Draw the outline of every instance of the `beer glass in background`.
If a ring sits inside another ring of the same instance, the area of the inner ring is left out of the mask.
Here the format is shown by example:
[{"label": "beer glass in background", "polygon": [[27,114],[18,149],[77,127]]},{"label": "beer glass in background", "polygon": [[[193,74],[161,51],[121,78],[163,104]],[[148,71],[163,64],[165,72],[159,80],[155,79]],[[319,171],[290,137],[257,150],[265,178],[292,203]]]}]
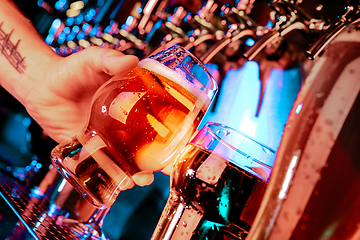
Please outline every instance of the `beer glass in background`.
[{"label": "beer glass in background", "polygon": [[186,50],[179,46],[175,46],[141,61],[137,67],[123,76],[115,76],[101,87],[94,96],[88,123],[84,130],[71,139],[58,145],[53,150],[51,155],[53,163],[59,171],[74,187],[84,198],[100,209],[109,208],[114,202],[120,191],[130,188],[136,183],[140,185],[151,183],[148,181],[137,177],[145,173],[157,171],[162,169],[173,162],[172,158],[178,154],[185,146],[195,131],[208,108],[217,90],[216,82],[202,63]]},{"label": "beer glass in background", "polygon": [[172,169],[170,180],[170,195],[151,239],[156,240],[181,240],[242,239],[246,237],[258,210],[272,169],[265,162],[272,162],[275,157],[275,151],[243,134],[229,127],[214,123],[206,123],[199,133],[195,136],[178,157]]}]

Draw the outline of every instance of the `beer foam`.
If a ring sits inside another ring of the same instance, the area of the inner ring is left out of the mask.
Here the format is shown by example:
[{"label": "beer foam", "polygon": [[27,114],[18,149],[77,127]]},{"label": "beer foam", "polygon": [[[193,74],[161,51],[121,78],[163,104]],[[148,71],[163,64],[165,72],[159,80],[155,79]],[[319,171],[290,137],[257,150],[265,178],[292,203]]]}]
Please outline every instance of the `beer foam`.
[{"label": "beer foam", "polygon": [[[185,75],[186,74],[181,71],[176,71],[171,69],[160,63],[155,60],[148,58],[141,60],[138,65],[139,67],[144,68],[163,76],[167,78],[173,82],[181,86],[185,89],[192,94],[197,97],[201,96],[202,99],[204,97],[201,95],[206,95],[206,94],[198,89],[187,80]],[[205,99],[208,99],[207,95]]]}]

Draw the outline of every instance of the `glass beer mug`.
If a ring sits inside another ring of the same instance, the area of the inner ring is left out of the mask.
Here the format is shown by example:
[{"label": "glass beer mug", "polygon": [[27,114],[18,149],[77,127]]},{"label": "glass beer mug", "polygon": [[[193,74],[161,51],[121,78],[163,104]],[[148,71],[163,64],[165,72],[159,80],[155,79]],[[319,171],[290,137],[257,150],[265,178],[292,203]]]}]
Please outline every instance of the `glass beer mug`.
[{"label": "glass beer mug", "polygon": [[260,205],[272,168],[265,163],[272,163],[275,156],[275,151],[243,134],[229,127],[214,123],[206,123],[200,131],[191,141],[177,158],[172,170],[170,180],[170,194],[159,221],[151,239],[156,240],[197,240],[244,239],[250,228]]},{"label": "glass beer mug", "polygon": [[130,188],[134,185],[134,176],[148,172],[158,171],[172,163],[171,159],[183,149],[195,131],[212,100],[217,90],[216,82],[202,63],[186,50],[179,46],[175,46],[142,60],[137,67],[123,76],[115,76],[101,87],[94,95],[88,124],[84,129],[71,139],[58,145],[52,152],[51,156],[53,163],[59,171],[74,187],[83,197],[98,208],[109,208],[114,202],[120,191]]}]

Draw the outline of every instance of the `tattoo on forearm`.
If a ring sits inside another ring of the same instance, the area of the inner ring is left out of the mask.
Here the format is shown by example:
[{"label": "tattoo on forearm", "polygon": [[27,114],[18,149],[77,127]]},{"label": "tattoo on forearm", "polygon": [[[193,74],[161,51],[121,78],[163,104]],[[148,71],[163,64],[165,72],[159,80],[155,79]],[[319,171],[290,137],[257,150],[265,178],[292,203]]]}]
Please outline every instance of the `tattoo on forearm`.
[{"label": "tattoo on forearm", "polygon": [[0,55],[3,55],[9,62],[19,73],[23,73],[26,68],[25,61],[24,62],[25,57],[22,57],[18,51],[17,50],[20,41],[19,39],[15,45],[10,41],[10,37],[13,31],[13,30],[9,33],[8,34],[4,32],[2,28],[3,23],[4,22],[0,23]]}]

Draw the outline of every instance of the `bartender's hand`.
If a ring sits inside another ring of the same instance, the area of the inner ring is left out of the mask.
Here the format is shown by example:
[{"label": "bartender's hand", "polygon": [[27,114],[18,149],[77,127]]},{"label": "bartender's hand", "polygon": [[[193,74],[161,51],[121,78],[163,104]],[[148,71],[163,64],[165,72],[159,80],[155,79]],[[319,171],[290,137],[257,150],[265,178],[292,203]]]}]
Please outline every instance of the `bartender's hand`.
[{"label": "bartender's hand", "polygon": [[[59,56],[47,45],[28,19],[22,14],[12,0],[0,0],[0,35],[1,39],[0,44],[2,51],[0,55],[0,85],[25,106],[30,115],[43,129],[45,133],[58,142],[72,137],[86,126],[87,120],[92,97],[97,88],[113,76],[127,71],[137,65],[138,59],[134,56],[125,56],[119,51],[97,47],[92,47],[64,58]],[[135,183],[142,186],[150,184],[154,178],[151,169],[147,169],[147,172],[142,172],[134,177]]]},{"label": "bartender's hand", "polygon": [[31,81],[36,83],[32,87],[27,96],[23,101],[28,112],[31,116],[43,129],[45,133],[58,142],[71,138],[86,126],[91,104],[92,97],[97,89],[114,75],[120,74],[129,70],[137,66],[138,60],[136,56],[126,55],[118,51],[96,47],[92,47],[66,57],[55,57],[50,61],[44,63],[42,67],[43,71],[38,72],[38,66],[27,69],[27,75],[37,77]]}]

